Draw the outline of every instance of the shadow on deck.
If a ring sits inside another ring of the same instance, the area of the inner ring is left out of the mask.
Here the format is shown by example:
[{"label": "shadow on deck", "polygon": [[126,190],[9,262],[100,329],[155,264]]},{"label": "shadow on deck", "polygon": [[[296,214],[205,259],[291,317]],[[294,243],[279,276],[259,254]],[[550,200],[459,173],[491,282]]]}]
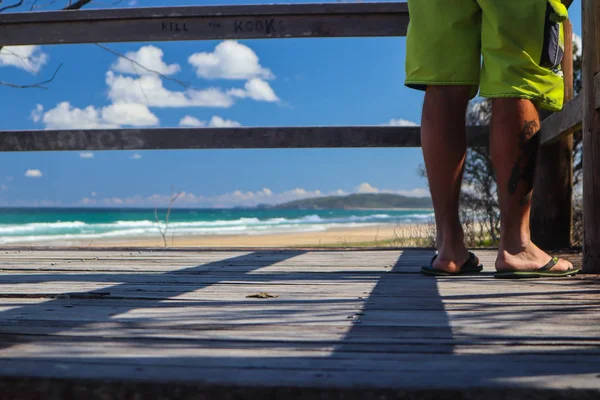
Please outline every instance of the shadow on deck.
[{"label": "shadow on deck", "polygon": [[[424,250],[388,251],[281,251],[164,252],[64,251],[3,252],[0,256],[0,391],[6,399],[59,398],[114,399],[269,398],[454,398],[458,395],[470,398],[600,398],[600,280],[582,277],[558,280],[510,281],[492,279],[493,252],[479,252],[486,269],[480,276],[436,279],[419,275],[419,267],[429,261],[433,252]],[[258,300],[246,296],[263,292],[279,297]]]}]

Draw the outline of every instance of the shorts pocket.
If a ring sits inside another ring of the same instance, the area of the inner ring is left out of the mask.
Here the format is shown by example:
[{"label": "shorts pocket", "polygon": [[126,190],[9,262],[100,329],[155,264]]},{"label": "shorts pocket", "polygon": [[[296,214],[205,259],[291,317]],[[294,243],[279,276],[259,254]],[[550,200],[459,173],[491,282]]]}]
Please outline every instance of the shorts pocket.
[{"label": "shorts pocket", "polygon": [[[548,3],[545,17],[544,32],[544,38],[540,62],[540,66],[554,70],[558,68],[564,56],[564,35],[562,22],[565,18],[565,16],[561,9],[557,9],[556,4],[554,4],[554,0],[548,0]],[[563,5],[559,3],[561,7]]]}]

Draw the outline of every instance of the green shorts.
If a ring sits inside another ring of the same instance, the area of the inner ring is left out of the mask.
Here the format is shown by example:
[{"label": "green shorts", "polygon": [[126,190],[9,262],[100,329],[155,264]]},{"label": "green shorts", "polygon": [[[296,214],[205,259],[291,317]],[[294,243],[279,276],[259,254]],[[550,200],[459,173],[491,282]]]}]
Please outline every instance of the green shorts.
[{"label": "green shorts", "polygon": [[563,75],[560,66],[564,51],[564,36],[562,23],[567,17],[567,10],[560,0],[408,0],[410,17],[407,39],[406,74],[406,83],[408,87],[424,90],[429,85],[462,85],[473,86],[472,97],[476,95],[480,86],[480,96],[490,98],[522,98],[531,100],[538,106],[555,112],[562,108],[564,97]]}]

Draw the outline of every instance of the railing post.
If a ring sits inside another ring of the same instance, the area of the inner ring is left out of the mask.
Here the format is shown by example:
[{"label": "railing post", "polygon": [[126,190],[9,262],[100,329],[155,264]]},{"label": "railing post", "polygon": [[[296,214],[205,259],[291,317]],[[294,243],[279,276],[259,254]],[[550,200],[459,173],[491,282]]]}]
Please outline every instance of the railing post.
[{"label": "railing post", "polygon": [[[531,226],[533,241],[543,249],[558,249],[570,247],[572,242],[573,208],[572,210],[573,173],[573,136],[569,135],[554,143],[542,146],[539,150],[536,175],[532,203]],[[562,64],[562,68],[564,75],[564,87],[565,103],[573,98],[573,56],[572,27],[571,22],[567,20],[564,24],[565,36],[565,54]]]},{"label": "railing post", "polygon": [[583,29],[583,93],[584,97],[583,108],[583,197],[584,219],[583,273],[591,273],[600,274],[600,112],[596,108],[596,92],[600,87],[595,87],[595,77],[600,71],[600,3],[596,0],[582,0]]}]

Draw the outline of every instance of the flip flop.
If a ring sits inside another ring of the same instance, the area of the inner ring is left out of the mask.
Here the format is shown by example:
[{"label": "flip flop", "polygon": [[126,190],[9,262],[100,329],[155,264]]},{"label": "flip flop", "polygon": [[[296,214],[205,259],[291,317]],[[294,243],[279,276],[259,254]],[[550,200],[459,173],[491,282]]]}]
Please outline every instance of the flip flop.
[{"label": "flip flop", "polygon": [[475,255],[471,252],[469,252],[469,257],[461,267],[459,271],[454,273],[449,272],[434,268],[433,265],[434,260],[437,258],[437,254],[432,258],[430,266],[424,266],[421,268],[421,272],[426,275],[435,276],[453,276],[469,274],[475,274],[480,272],[483,270],[483,266],[477,262]]},{"label": "flip flop", "polygon": [[512,271],[496,272],[494,275],[495,278],[504,279],[519,279],[532,278],[555,277],[566,277],[576,275],[580,270],[579,268],[575,268],[565,271],[552,271],[551,269],[558,263],[559,259],[558,257],[553,257],[547,264],[536,270],[532,271]]}]

